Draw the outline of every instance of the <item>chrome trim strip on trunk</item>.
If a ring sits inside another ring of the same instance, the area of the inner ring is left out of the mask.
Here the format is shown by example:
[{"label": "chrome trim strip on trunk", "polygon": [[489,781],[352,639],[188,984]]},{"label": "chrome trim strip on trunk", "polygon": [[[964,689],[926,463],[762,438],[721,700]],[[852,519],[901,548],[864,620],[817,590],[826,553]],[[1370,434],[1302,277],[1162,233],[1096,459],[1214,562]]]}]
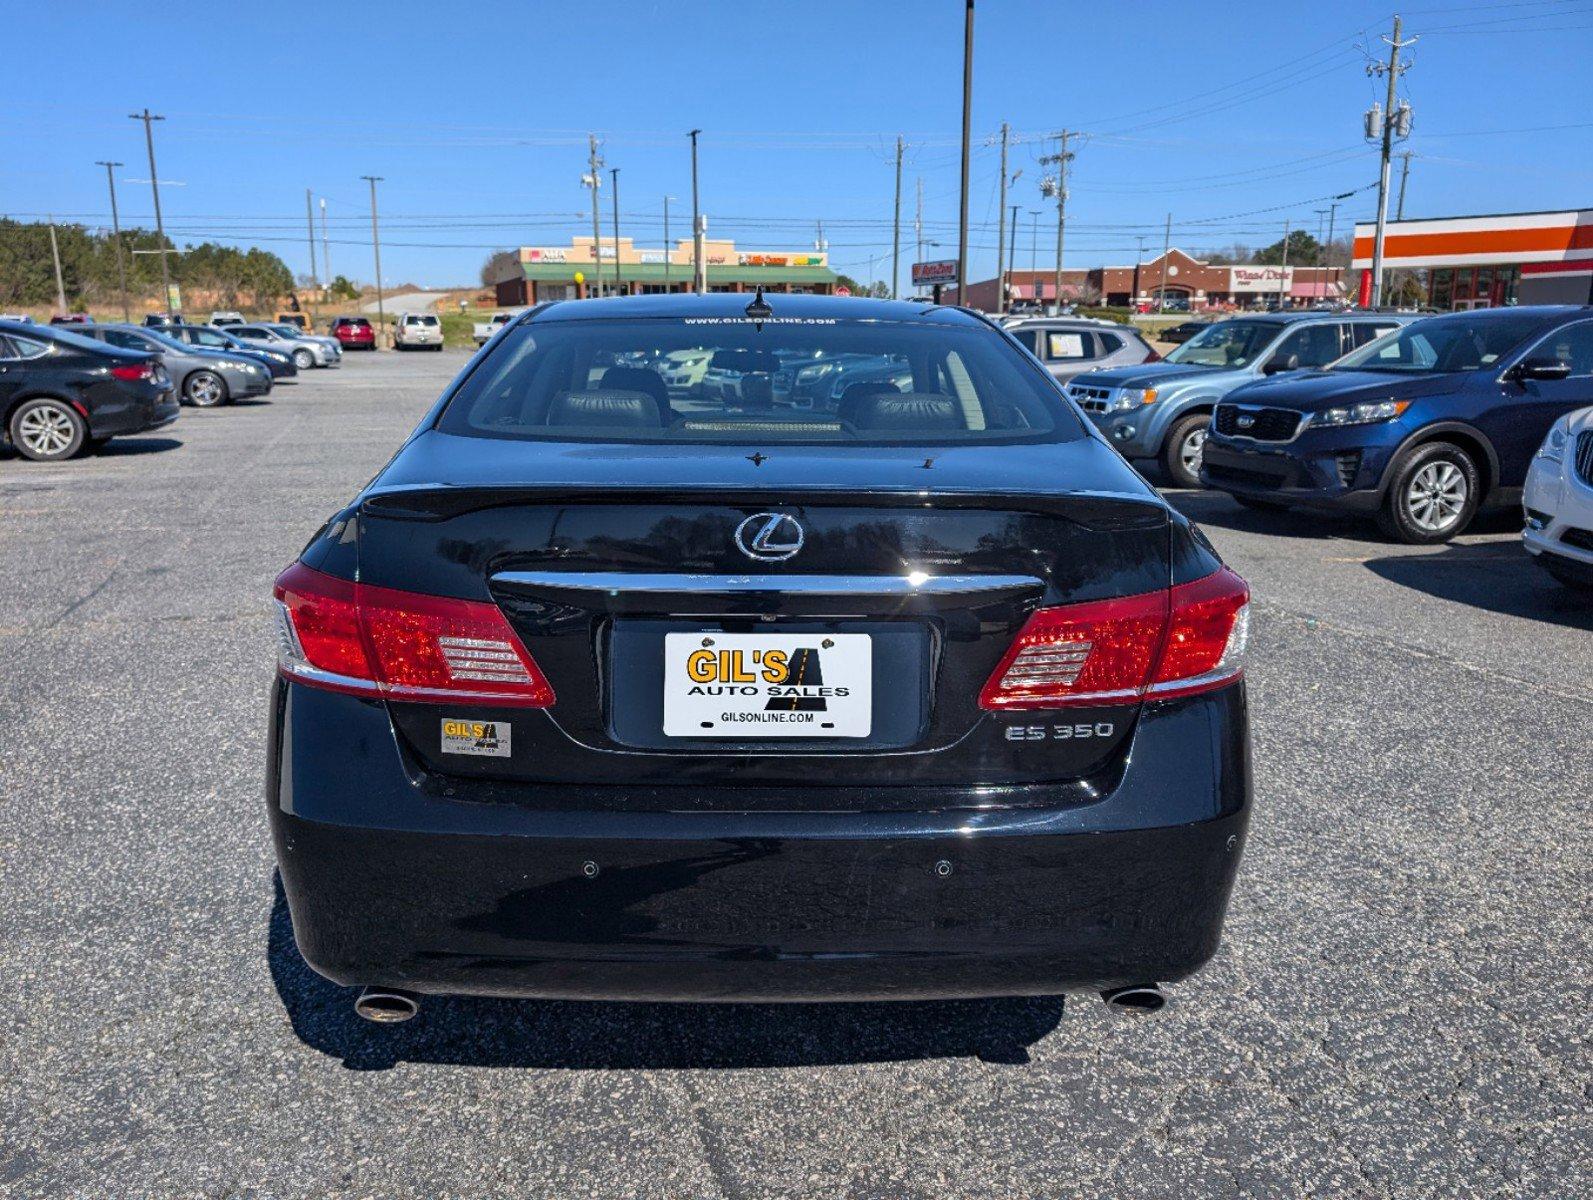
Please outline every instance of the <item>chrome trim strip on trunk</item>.
[{"label": "chrome trim strip on trunk", "polygon": [[915,571],[901,576],[869,575],[784,575],[762,574],[732,575],[670,573],[617,572],[504,571],[490,577],[494,583],[532,587],[612,593],[638,592],[655,593],[794,593],[814,595],[893,595],[898,596],[968,594],[1045,587],[1041,578],[1025,575],[956,575],[934,576]]}]

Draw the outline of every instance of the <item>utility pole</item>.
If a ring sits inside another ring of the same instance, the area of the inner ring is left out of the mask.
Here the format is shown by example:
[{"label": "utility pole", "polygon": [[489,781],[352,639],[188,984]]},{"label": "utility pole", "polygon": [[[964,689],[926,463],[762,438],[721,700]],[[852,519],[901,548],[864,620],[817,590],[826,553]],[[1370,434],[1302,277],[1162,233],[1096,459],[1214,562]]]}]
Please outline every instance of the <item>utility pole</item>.
[{"label": "utility pole", "polygon": [[904,139],[899,135],[896,141],[894,202],[893,209],[893,237],[891,299],[897,299],[899,294],[899,268],[901,212],[901,192]]},{"label": "utility pole", "polygon": [[1385,234],[1387,218],[1393,140],[1409,136],[1411,117],[1409,104],[1401,105],[1396,112],[1397,82],[1410,63],[1400,60],[1400,51],[1418,40],[1401,41],[1402,19],[1396,15],[1393,19],[1393,37],[1383,39],[1391,46],[1388,64],[1369,64],[1367,73],[1385,75],[1387,82],[1386,107],[1380,114],[1376,105],[1367,113],[1366,136],[1380,138],[1380,171],[1377,215],[1374,240],[1371,289],[1371,302],[1374,307],[1382,304]]},{"label": "utility pole", "polygon": [[1007,270],[1004,283],[1006,288],[1010,288],[1010,283],[1015,264],[1017,233],[1017,225],[1019,205],[1015,204],[1010,206],[1011,214],[1011,237],[1008,249]]},{"label": "utility pole", "polygon": [[1130,306],[1131,310],[1136,309],[1141,289],[1141,276],[1144,246],[1148,235],[1136,234],[1137,246],[1136,261],[1133,274],[1131,300]]},{"label": "utility pole", "polygon": [[672,197],[666,194],[663,198],[663,215],[664,237],[664,285],[666,294],[671,291],[671,262],[673,249],[670,238],[669,205]]},{"label": "utility pole", "polygon": [[312,288],[318,288],[318,280],[316,264],[314,226],[312,190],[306,188],[306,203],[308,242],[311,284]]},{"label": "utility pole", "polygon": [[1002,273],[1002,267],[1005,257],[1007,175],[1009,134],[1009,124],[1003,121],[1000,134],[1000,170],[998,218],[997,291],[997,312],[1004,312],[1007,307],[1007,282]]},{"label": "utility pole", "polygon": [[374,265],[375,269],[378,316],[378,330],[385,330],[385,315],[383,305],[379,241],[379,229],[377,205],[376,184],[383,181],[383,177],[366,176],[361,177],[369,182],[370,191]]},{"label": "utility pole", "polygon": [[593,257],[594,261],[592,280],[597,297],[602,295],[602,286],[599,200],[598,193],[601,181],[601,170],[603,163],[597,152],[597,140],[594,134],[589,134],[589,171],[583,181],[591,188],[593,243]]},{"label": "utility pole", "polygon": [[1316,269],[1317,279],[1312,288],[1312,294],[1319,296],[1323,294],[1320,289],[1323,283],[1321,272],[1324,245],[1322,241],[1322,237],[1325,219],[1328,212],[1327,208],[1314,210],[1318,218],[1317,246],[1313,265]]},{"label": "utility pole", "polygon": [[159,252],[163,287],[162,310],[168,312],[173,309],[170,270],[167,258],[167,248],[159,196],[159,183],[152,137],[152,122],[166,119],[162,116],[153,114],[146,108],[140,113],[130,114],[130,119],[141,120],[144,125],[158,238],[160,243]]},{"label": "utility pole", "polygon": [[1278,300],[1278,308],[1281,313],[1285,306],[1288,272],[1289,241],[1291,222],[1286,218],[1283,240],[1281,246],[1280,280]]},{"label": "utility pole", "polygon": [[64,315],[68,312],[55,225],[52,214],[49,219],[49,229],[57,296],[57,311]]},{"label": "utility pole", "polygon": [[621,277],[619,234],[619,209],[617,191],[617,176],[620,168],[610,168],[612,187],[613,227],[614,249],[614,277],[616,294],[623,294],[623,283]]},{"label": "utility pole", "polygon": [[1340,203],[1336,200],[1330,204],[1328,212],[1327,239],[1326,245],[1328,266],[1333,268],[1332,257],[1333,259],[1332,248],[1336,215],[1336,209]]},{"label": "utility pole", "polygon": [[698,136],[702,132],[699,127],[688,132],[691,142],[692,193],[693,217],[693,290],[699,294],[707,291],[703,244],[704,226],[699,207],[698,158]]},{"label": "utility pole", "polygon": [[922,176],[916,178],[916,208],[915,225],[916,253],[915,262],[922,262],[924,253],[923,224],[923,191]]},{"label": "utility pole", "polygon": [[1401,153],[1402,165],[1396,209],[1396,222],[1403,220],[1403,212],[1411,158],[1414,156],[1414,152],[1407,150]]},{"label": "utility pole", "polygon": [[124,323],[131,323],[131,318],[127,286],[123,248],[119,224],[119,216],[114,178],[114,168],[125,165],[119,162],[100,161],[95,164],[106,167],[113,224],[113,239],[115,248]]},{"label": "utility pole", "polygon": [[327,228],[326,201],[324,196],[319,202],[321,220],[322,242],[322,266],[326,276],[326,285],[329,290],[333,279],[329,256],[329,244]]},{"label": "utility pole", "polygon": [[1056,196],[1058,216],[1054,289],[1059,310],[1061,306],[1062,295],[1065,224],[1065,208],[1068,191],[1067,178],[1069,163],[1076,156],[1067,147],[1072,134],[1069,130],[1062,130],[1057,135],[1059,146],[1056,154],[1041,157],[1041,165],[1057,165],[1056,178],[1048,177],[1042,180],[1042,194]]},{"label": "utility pole", "polygon": [[1164,236],[1164,249],[1159,272],[1159,287],[1158,310],[1159,315],[1165,314],[1166,284],[1170,246],[1171,212],[1167,214]]},{"label": "utility pole", "polygon": [[959,230],[957,279],[959,303],[967,304],[969,282],[967,274],[971,120],[972,74],[974,17],[974,0],[965,0],[965,14],[960,189]]}]

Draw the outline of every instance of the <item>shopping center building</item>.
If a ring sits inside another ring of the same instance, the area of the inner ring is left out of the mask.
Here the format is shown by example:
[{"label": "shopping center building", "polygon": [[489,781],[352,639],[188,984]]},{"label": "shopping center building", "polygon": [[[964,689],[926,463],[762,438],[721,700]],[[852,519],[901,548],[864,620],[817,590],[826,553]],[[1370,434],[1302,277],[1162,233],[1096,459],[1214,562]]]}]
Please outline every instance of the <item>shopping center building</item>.
[{"label": "shopping center building", "polygon": [[[569,246],[520,248],[517,267],[494,282],[497,303],[504,308],[575,297],[582,288],[587,295],[645,294],[692,291],[693,249],[691,239],[681,239],[671,248],[637,248],[631,238],[604,238],[596,245],[592,237],[576,237]],[[750,292],[761,286],[767,292],[833,294],[837,279],[823,252],[739,251],[732,240],[704,240],[704,258],[708,290],[723,292]]]},{"label": "shopping center building", "polygon": [[[1192,310],[1235,309],[1274,304],[1281,299],[1287,305],[1304,306],[1323,301],[1337,301],[1343,297],[1342,269],[1329,267],[1210,264],[1175,247],[1151,260],[1129,265],[1064,270],[1061,289],[1064,302],[1088,301],[1122,307],[1155,305],[1163,289],[1169,301]],[[1004,272],[1010,301],[1054,302],[1057,292],[1054,269]],[[969,288],[970,304],[987,312],[1001,308],[997,278],[973,283]],[[953,288],[942,296],[949,304],[958,302]]]},{"label": "shopping center building", "polygon": [[[1426,303],[1443,311],[1517,304],[1560,303],[1593,303],[1593,209],[1583,209],[1396,221],[1386,225],[1384,252],[1385,281],[1388,272],[1414,271],[1425,282]],[[1364,303],[1370,298],[1375,225],[1360,222],[1355,226],[1353,267],[1359,271],[1359,295]]]}]

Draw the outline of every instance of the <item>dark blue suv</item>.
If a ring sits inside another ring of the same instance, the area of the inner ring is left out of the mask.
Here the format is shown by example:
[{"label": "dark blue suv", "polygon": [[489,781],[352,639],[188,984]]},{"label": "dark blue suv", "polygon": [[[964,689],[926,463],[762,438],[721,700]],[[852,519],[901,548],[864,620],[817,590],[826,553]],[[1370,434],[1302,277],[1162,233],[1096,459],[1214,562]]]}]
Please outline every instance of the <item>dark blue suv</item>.
[{"label": "dark blue suv", "polygon": [[1386,535],[1412,544],[1445,542],[1463,530],[1480,508],[1517,504],[1531,457],[1558,416],[1593,403],[1593,307],[1547,306],[1475,310],[1423,319],[1352,352],[1325,369],[1292,373],[1237,388],[1215,409],[1204,451],[1202,481],[1253,508],[1278,509],[1296,506],[1374,515]]}]

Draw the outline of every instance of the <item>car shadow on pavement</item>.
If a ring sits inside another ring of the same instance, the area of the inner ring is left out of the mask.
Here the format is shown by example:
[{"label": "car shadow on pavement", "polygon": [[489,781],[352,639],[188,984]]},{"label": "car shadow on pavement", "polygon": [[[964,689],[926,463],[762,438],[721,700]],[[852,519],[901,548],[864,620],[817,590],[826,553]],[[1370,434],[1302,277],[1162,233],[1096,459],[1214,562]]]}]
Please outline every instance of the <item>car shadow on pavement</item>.
[{"label": "car shadow on pavement", "polygon": [[[1341,538],[1394,544],[1382,535],[1371,516],[1300,509],[1271,511],[1246,508],[1224,492],[1208,490],[1164,490],[1163,496],[1188,518],[1201,524],[1243,532],[1295,538]],[[1468,535],[1520,532],[1521,516],[1518,508],[1508,507],[1478,514],[1466,531]]]},{"label": "car shadow on pavement", "polygon": [[1449,543],[1436,551],[1423,554],[1394,555],[1366,560],[1367,569],[1393,583],[1438,598],[1498,613],[1593,631],[1593,596],[1562,585],[1534,562],[1519,543],[1481,542],[1477,543]]},{"label": "car shadow on pavement", "polygon": [[94,457],[105,458],[128,457],[163,452],[181,447],[184,443],[179,439],[167,437],[117,437],[91,452]]},{"label": "car shadow on pavement", "polygon": [[268,954],[273,982],[300,1041],[356,1070],[386,1070],[402,1062],[545,1069],[684,1069],[806,1066],[975,1056],[992,1063],[1028,1063],[1028,1047],[1054,1030],[1063,1015],[1062,996],[965,1001],[801,1004],[718,1004],[550,1001],[443,996],[423,996],[420,1015],[402,1025],[372,1025],[352,1010],[357,989],[341,987],[315,973],[298,952],[280,879],[273,874],[274,900],[269,923]]}]

